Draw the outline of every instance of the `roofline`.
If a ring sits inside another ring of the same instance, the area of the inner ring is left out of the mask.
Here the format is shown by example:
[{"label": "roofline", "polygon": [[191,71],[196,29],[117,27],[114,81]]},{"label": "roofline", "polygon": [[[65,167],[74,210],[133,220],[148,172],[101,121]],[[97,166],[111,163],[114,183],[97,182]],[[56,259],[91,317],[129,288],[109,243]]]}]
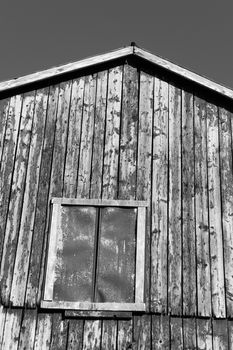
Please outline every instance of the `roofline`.
[{"label": "roofline", "polygon": [[79,61],[37,72],[32,74],[2,82],[0,84],[0,92],[1,92],[16,88],[29,84],[42,81],[51,77],[55,77],[81,69],[90,67],[99,64],[111,61],[120,58],[132,55],[139,57],[149,62],[165,69],[186,79],[227,97],[233,99],[233,90],[222,85],[214,82],[198,74],[192,72],[173,63],[136,46],[129,46],[127,47],[116,50],[103,54],[84,59]]}]

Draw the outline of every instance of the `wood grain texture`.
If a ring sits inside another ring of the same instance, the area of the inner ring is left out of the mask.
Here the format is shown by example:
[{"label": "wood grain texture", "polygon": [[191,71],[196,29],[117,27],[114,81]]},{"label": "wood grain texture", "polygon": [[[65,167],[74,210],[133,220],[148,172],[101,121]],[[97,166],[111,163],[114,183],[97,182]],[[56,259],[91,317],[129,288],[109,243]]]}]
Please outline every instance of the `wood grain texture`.
[{"label": "wood grain texture", "polygon": [[182,350],[183,348],[183,331],[182,322],[182,318],[177,318],[171,317],[170,320],[170,332],[171,336],[170,341],[170,346],[171,350]]},{"label": "wood grain texture", "polygon": [[212,344],[212,327],[211,320],[209,319],[197,319],[197,345],[198,349],[203,350],[211,350],[213,349]]},{"label": "wood grain texture", "polygon": [[82,350],[82,346],[83,330],[84,321],[82,320],[69,320],[68,341],[67,339],[67,350]]},{"label": "wood grain texture", "polygon": [[117,343],[117,349],[131,349],[132,347],[132,320],[126,321],[120,320],[119,322],[118,320],[118,324]]},{"label": "wood grain texture", "polygon": [[153,136],[153,161],[152,194],[152,211],[151,215],[152,225],[151,230],[152,234],[151,239],[151,307],[154,312],[167,312],[167,290],[168,286],[167,265],[168,223],[168,218],[167,214],[168,210],[168,84],[156,78],[155,77],[154,86],[154,113]]},{"label": "wood grain texture", "polygon": [[123,67],[119,66],[109,71],[108,84],[107,106],[106,123],[105,144],[104,148],[103,183],[102,197],[106,199],[108,198],[115,199],[117,198],[118,184],[117,186],[118,178],[119,145],[121,111],[122,82],[122,75]]},{"label": "wood grain texture", "polygon": [[193,318],[183,318],[183,345],[184,349],[186,349],[193,350],[197,348],[196,345],[196,320]]},{"label": "wood grain texture", "polygon": [[100,320],[96,320],[94,321],[90,320],[86,320],[84,324],[83,343],[83,350],[99,350],[101,345],[101,335],[102,321]]},{"label": "wood grain texture", "polygon": [[133,322],[133,349],[140,349],[142,350],[151,349],[151,316],[149,315],[144,315],[142,316],[135,316]]},{"label": "wood grain texture", "polygon": [[228,350],[228,333],[227,320],[213,320],[213,350]]},{"label": "wood grain texture", "polygon": [[35,310],[26,310],[23,316],[23,320],[22,324],[20,328],[19,347],[19,349],[26,350],[33,350],[34,348],[35,333],[36,327],[37,315],[37,311]]},{"label": "wood grain texture", "polygon": [[172,315],[180,315],[182,312],[182,283],[181,279],[182,267],[182,245],[181,222],[181,91],[177,88],[169,84],[169,165],[169,219],[168,266],[168,309]]},{"label": "wood grain texture", "polygon": [[84,90],[85,78],[81,77],[82,78],[77,79],[72,82],[72,89],[70,107],[68,133],[66,156],[65,168],[64,175],[64,181],[63,196],[68,197],[75,197],[77,189],[77,177],[79,162],[80,143],[81,137],[82,114],[83,112],[83,100]]},{"label": "wood grain texture", "polygon": [[197,279],[197,311],[199,316],[211,316],[211,292],[210,269],[210,246],[209,227],[208,204],[208,182],[207,159],[207,139],[206,106],[205,101],[199,98],[195,97],[194,102],[194,110],[195,118],[194,122],[195,142],[195,202],[196,224],[196,229]]},{"label": "wood grain texture", "polygon": [[5,321],[6,317],[7,309],[5,308],[1,305],[0,306],[0,348],[1,350],[3,337],[4,331]]},{"label": "wood grain texture", "polygon": [[11,183],[13,174],[13,170],[15,158],[18,135],[20,121],[23,95],[18,95],[11,97],[10,102],[8,113],[6,128],[4,138],[4,146],[0,170],[0,211],[1,209],[0,216],[0,259],[1,261],[3,245],[5,233],[5,228],[11,188]]},{"label": "wood grain texture", "polygon": [[152,328],[151,332],[152,342],[152,350],[170,350],[170,333],[169,316],[157,315],[152,315]]},{"label": "wood grain texture", "polygon": [[137,151],[138,107],[138,74],[137,69],[132,67],[128,65],[124,65],[124,70],[123,77],[124,75],[123,83],[122,106],[121,130],[120,139],[120,156],[119,179],[119,198],[124,199],[134,199],[136,194],[136,171]]},{"label": "wood grain texture", "polygon": [[98,73],[97,78],[96,104],[95,109],[95,119],[94,130],[93,149],[92,164],[91,177],[91,189],[90,198],[101,198],[102,188],[103,165],[104,147],[105,128],[106,116],[107,87],[108,79],[108,71],[105,71]]},{"label": "wood grain texture", "polygon": [[103,320],[102,327],[101,346],[101,350],[116,350],[117,342],[117,321],[115,320]]},{"label": "wood grain texture", "polygon": [[38,90],[36,94],[33,125],[32,132],[28,163],[25,188],[24,193],[19,235],[14,270],[10,300],[12,301],[13,305],[20,306],[24,306],[25,291],[26,287],[30,254],[35,215],[35,211],[37,198],[37,194],[39,179],[40,166],[44,133],[44,129],[46,118],[48,88],[43,90]]},{"label": "wood grain texture", "polygon": [[183,315],[196,315],[196,249],[195,226],[195,214],[194,191],[194,153],[193,114],[193,95],[187,92],[182,91],[182,171],[182,243],[182,279],[183,287],[182,285],[183,293]]},{"label": "wood grain texture", "polygon": [[12,310],[9,309],[7,312],[5,321],[5,325],[3,338],[2,345],[2,350],[17,350],[18,348],[21,323],[22,315],[22,310],[18,309]]},{"label": "wood grain texture", "polygon": [[40,270],[43,247],[43,243],[46,238],[45,232],[46,228],[49,189],[52,161],[53,149],[55,134],[56,121],[59,87],[58,85],[50,87],[47,111],[47,116],[41,162],[39,183],[38,187],[37,202],[32,242],[30,259],[26,295],[26,305],[34,308],[39,297],[38,292],[39,288]]},{"label": "wood grain texture", "polygon": [[62,320],[61,314],[55,313],[52,318],[52,332],[51,341],[50,350],[62,350],[66,349],[67,339],[68,321],[66,320]]},{"label": "wood grain texture", "polygon": [[221,183],[222,216],[223,237],[224,245],[225,289],[226,298],[227,314],[228,317],[233,317],[233,273],[232,275],[233,267],[233,239],[232,235],[233,229],[233,190],[232,183],[233,185],[232,160],[232,128],[231,121],[233,117],[231,113],[221,107],[219,110],[219,121],[220,149],[220,161]]},{"label": "wood grain texture", "polygon": [[233,321],[231,320],[232,321],[228,321],[228,335],[229,345],[229,349],[232,349],[233,347]]},{"label": "wood grain texture", "polygon": [[91,166],[92,158],[92,152],[94,128],[95,101],[96,97],[96,75],[85,76],[84,101],[83,111],[82,128],[81,141],[79,162],[78,179],[77,196],[84,198],[89,197],[90,189]]},{"label": "wood grain texture", "polygon": [[223,241],[221,217],[221,189],[219,159],[219,141],[218,118],[218,110],[216,106],[209,103],[207,103],[207,146],[208,168],[208,184],[209,206],[210,243],[211,265],[212,310],[213,316],[220,317],[226,317],[225,302],[224,274],[223,253]]},{"label": "wood grain texture", "polygon": [[2,259],[1,270],[1,295],[3,303],[8,304],[9,302],[11,288],[13,275],[14,264],[19,230],[20,226],[20,220],[22,208],[26,175],[27,170],[28,156],[31,138],[31,132],[33,120],[34,108],[35,92],[33,91],[24,95],[18,141],[17,151],[15,161],[9,207],[7,217]]},{"label": "wood grain texture", "polygon": [[10,102],[10,98],[5,98],[7,99],[0,100],[0,163],[1,165],[1,161],[3,150],[4,141],[6,129],[7,123],[8,114]]},{"label": "wood grain texture", "polygon": [[35,337],[34,350],[41,350],[41,349],[45,350],[49,350],[50,348],[51,337],[52,325],[52,315],[47,313],[40,313],[42,314],[38,314],[37,324]]}]

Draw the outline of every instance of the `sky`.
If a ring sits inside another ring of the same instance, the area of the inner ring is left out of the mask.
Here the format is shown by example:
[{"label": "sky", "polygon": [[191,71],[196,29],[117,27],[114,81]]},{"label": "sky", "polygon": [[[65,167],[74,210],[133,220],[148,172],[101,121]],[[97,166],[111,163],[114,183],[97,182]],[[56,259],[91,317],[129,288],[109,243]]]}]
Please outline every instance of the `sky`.
[{"label": "sky", "polygon": [[38,71],[103,53],[129,45],[133,40],[140,47],[179,65],[233,89],[233,0],[150,0],[126,0],[122,1],[88,0],[83,1],[79,0],[36,0],[0,0],[0,82]]}]

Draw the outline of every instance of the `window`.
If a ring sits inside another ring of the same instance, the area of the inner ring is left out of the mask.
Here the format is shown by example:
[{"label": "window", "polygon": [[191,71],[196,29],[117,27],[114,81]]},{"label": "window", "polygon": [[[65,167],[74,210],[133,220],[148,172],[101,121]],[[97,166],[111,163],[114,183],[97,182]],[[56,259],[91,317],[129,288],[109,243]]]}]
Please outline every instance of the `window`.
[{"label": "window", "polygon": [[44,296],[41,306],[43,307],[79,310],[132,311],[145,311],[144,296],[145,242],[146,201],[120,201],[53,198],[48,252],[44,292]]}]

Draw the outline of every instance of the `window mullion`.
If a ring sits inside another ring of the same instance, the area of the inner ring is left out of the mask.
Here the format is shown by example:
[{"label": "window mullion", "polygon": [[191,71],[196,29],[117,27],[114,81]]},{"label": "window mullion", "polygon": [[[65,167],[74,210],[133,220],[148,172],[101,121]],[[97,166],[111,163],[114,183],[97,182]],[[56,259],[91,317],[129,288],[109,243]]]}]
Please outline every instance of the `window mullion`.
[{"label": "window mullion", "polygon": [[95,302],[96,282],[97,278],[97,274],[98,256],[98,252],[99,238],[100,224],[101,208],[96,208],[96,213],[97,211],[96,217],[95,234],[94,253],[93,269],[92,288],[92,302]]}]

